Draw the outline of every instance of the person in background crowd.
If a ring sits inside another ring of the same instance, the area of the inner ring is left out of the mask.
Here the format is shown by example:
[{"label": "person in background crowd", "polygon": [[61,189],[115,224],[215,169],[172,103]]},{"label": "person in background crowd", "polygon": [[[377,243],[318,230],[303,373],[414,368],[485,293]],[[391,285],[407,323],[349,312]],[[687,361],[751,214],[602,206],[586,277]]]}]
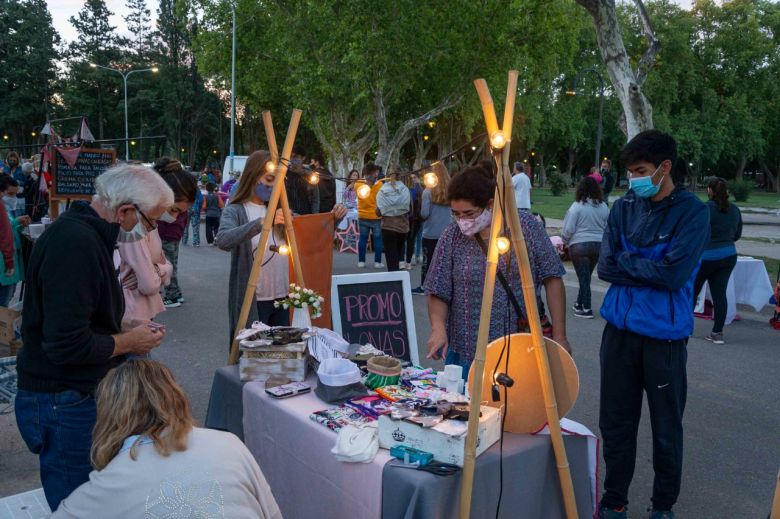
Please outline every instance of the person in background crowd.
[{"label": "person in background crowd", "polygon": [[609,195],[613,190],[616,183],[616,179],[614,174],[611,169],[611,161],[605,158],[601,163],[600,173],[603,179],[603,183],[601,187],[603,188],[604,201],[608,206],[609,202]]},{"label": "person in background crowd", "polygon": [[[246,287],[260,240],[267,204],[270,199],[276,174],[276,170],[266,171],[266,165],[272,158],[266,150],[259,150],[251,154],[246,161],[242,178],[229,204],[222,213],[215,243],[220,249],[231,252],[231,264],[228,296],[230,341],[234,337]],[[255,297],[256,303],[250,311],[249,322],[258,320],[270,326],[288,326],[290,322],[289,310],[274,307],[274,301],[286,297],[289,286],[289,267],[287,257],[278,253],[278,247],[285,244],[284,220],[281,209],[277,209],[267,247],[263,252],[263,265],[261,275],[258,279]]]},{"label": "person in background crowd", "polygon": [[392,169],[387,180],[383,183],[377,194],[376,201],[376,214],[381,217],[381,227],[382,239],[388,271],[391,272],[400,270],[400,262],[403,257],[404,249],[409,231],[409,214],[411,206],[411,197],[408,189],[398,178],[398,170]]},{"label": "person in background crowd", "polygon": [[355,191],[356,183],[360,177],[360,173],[354,169],[349,172],[347,179],[347,184],[343,193],[343,205],[349,210],[353,210],[357,209],[358,205],[357,195]]},{"label": "person in background crowd", "polygon": [[704,338],[716,344],[724,344],[723,333],[727,310],[726,291],[729,279],[737,261],[737,252],[735,244],[742,236],[742,221],[740,209],[728,200],[729,196],[726,181],[717,177],[709,180],[707,189],[709,198],[707,205],[710,217],[710,238],[703,252],[701,265],[695,280],[693,295],[694,304],[705,282],[708,282],[713,301],[714,319],[712,331]]},{"label": "person in background crowd", "polygon": [[98,387],[96,394],[97,417],[90,456],[95,468],[87,481],[73,492],[52,515],[53,519],[87,518],[118,519],[145,519],[149,517],[214,517],[217,510],[219,517],[270,519],[281,519],[281,512],[256,461],[244,444],[231,433],[196,427],[187,396],[168,368],[154,360],[130,360],[109,371]]},{"label": "person in background crowd", "polygon": [[[5,210],[4,204],[0,204],[0,249],[3,257],[4,267],[0,272],[0,306],[7,307],[14,296],[16,285],[23,279],[24,275],[20,229],[30,224],[30,216],[13,216]],[[4,199],[12,184],[16,182],[12,177],[5,175],[0,175],[0,194]]]},{"label": "person in background crowd", "polygon": [[[480,317],[480,303],[486,270],[486,254],[494,205],[495,180],[492,171],[480,166],[471,166],[460,171],[450,181],[448,195],[452,216],[456,219],[442,232],[423,286],[428,297],[428,312],[431,325],[431,333],[428,343],[428,358],[435,359],[444,358],[446,364],[459,364],[467,372],[474,356]],[[520,222],[529,253],[535,286],[543,285],[552,315],[554,339],[570,353],[566,332],[565,291],[562,278],[566,271],[540,222],[529,211],[518,210]],[[509,252],[499,257],[499,270],[505,274],[511,295],[498,282],[495,288],[489,340],[493,340],[507,333],[519,332],[519,319],[526,319],[523,298],[516,298],[515,294],[522,294],[519,266],[513,252]],[[520,316],[511,298],[515,297]]]},{"label": "person in background crowd", "polygon": [[19,185],[16,179],[10,176],[4,175],[4,179],[6,180],[5,187],[2,198],[2,202],[8,215],[12,217],[15,217],[20,215],[18,208],[20,204],[23,204],[23,200],[20,200],[17,196],[19,189]]},{"label": "person in background crowd", "polygon": [[[202,201],[202,208],[205,213],[206,218],[205,225],[207,243],[214,246],[214,240],[219,228],[221,215],[224,204],[220,197],[214,192],[216,187],[214,183],[209,182],[206,186],[207,194]],[[200,217],[200,205],[199,207],[198,218]]]},{"label": "person in background crowd", "polygon": [[220,196],[224,203],[228,200],[239,180],[239,173],[230,173],[230,178],[221,186],[220,191]]},{"label": "person in background crowd", "polygon": [[185,225],[182,239],[182,243],[186,246],[189,238],[189,228],[192,228],[192,247],[200,247],[200,234],[201,214],[203,207],[204,196],[200,186],[197,187],[195,200],[189,211],[189,226]]},{"label": "person in background crowd", "polygon": [[197,182],[194,176],[183,169],[182,165],[178,160],[167,157],[162,157],[154,163],[154,168],[171,188],[176,196],[174,205],[163,216],[158,223],[158,230],[162,243],[164,254],[173,267],[170,283],[164,287],[164,308],[172,308],[180,306],[184,301],[178,282],[177,274],[179,246],[186,226],[188,222],[188,211],[195,201],[198,189]]},{"label": "person in background crowd", "polygon": [[331,172],[326,167],[324,157],[320,154],[312,156],[311,169],[318,173],[319,177],[319,181],[318,186],[320,199],[318,212],[323,213],[331,212],[336,203],[336,182]]},{"label": "person in background crowd", "polygon": [[599,312],[607,322],[603,333],[600,353],[601,381],[599,424],[603,439],[606,476],[598,514],[599,518],[618,519],[627,518],[628,493],[636,461],[637,432],[642,411],[643,390],[647,395],[652,428],[654,481],[650,519],[669,519],[674,517],[672,510],[680,491],[683,455],[683,433],[682,420],[687,394],[687,341],[693,330],[693,287],[704,246],[709,240],[709,211],[703,203],[677,183],[685,178],[673,178],[673,166],[677,158],[677,144],[671,136],[656,130],[640,132],[621,151],[621,160],[629,173],[630,191],[615,203],[610,213],[601,248],[598,266],[598,278],[611,283]]},{"label": "person in background crowd", "polygon": [[358,197],[358,223],[360,235],[358,245],[358,268],[365,268],[366,253],[369,235],[373,235],[374,260],[374,267],[378,269],[384,267],[382,261],[383,246],[381,224],[381,218],[376,214],[377,204],[377,195],[384,182],[378,181],[379,167],[371,162],[363,167],[363,178],[354,184],[355,192],[359,190],[361,185],[366,184],[371,188],[369,195],[365,198]]},{"label": "person in background crowd", "polygon": [[516,204],[518,209],[531,210],[531,182],[529,177],[525,173],[524,164],[518,161],[514,163],[513,171],[512,182]]},{"label": "person in background crowd", "polygon": [[569,248],[569,252],[579,283],[579,289],[577,299],[572,308],[576,317],[587,318],[593,318],[590,287],[592,274],[597,265],[601,243],[609,214],[609,209],[604,201],[601,188],[592,177],[585,177],[580,181],[575,194],[575,202],[571,205],[566,214],[561,235],[562,240]]},{"label": "person in background crowd", "polygon": [[96,415],[94,395],[95,387],[110,369],[123,362],[128,354],[144,355],[160,344],[165,332],[140,322],[123,322],[124,301],[113,258],[116,243],[138,240],[152,230],[153,224],[174,203],[172,190],[155,172],[142,166],[122,164],[105,171],[96,180],[92,203],[75,201],[37,241],[27,268],[22,329],[24,344],[17,356],[18,392],[15,401],[17,427],[28,448],[40,457],[40,477],[50,510],[56,510],[61,500],[88,479],[91,470],[89,454]]},{"label": "person in background crowd", "polygon": [[6,156],[5,164],[3,166],[2,172],[5,174],[10,176],[19,182],[24,180],[22,171],[20,158],[17,152],[11,150]]},{"label": "person in background crowd", "polygon": [[40,155],[37,154],[32,157],[32,169],[29,175],[26,179],[24,187],[25,203],[25,214],[31,217],[33,222],[39,222],[41,218],[47,214],[48,206],[47,200],[48,194],[41,191],[41,185],[44,184],[48,186],[49,182],[47,182],[48,173],[44,170],[43,175],[43,181],[39,178],[40,170]]},{"label": "person in background crowd", "polygon": [[409,188],[411,209],[408,214],[409,224],[409,230],[405,244],[405,259],[402,255],[400,266],[401,269],[411,270],[416,261],[415,252],[418,236],[421,236],[421,230],[422,220],[420,215],[421,209],[423,188],[418,175],[414,173],[410,175],[411,188]]},{"label": "person in background crowd", "polygon": [[447,194],[450,179],[447,168],[439,161],[431,169],[436,175],[439,183],[433,188],[426,188],[422,194],[421,217],[423,221],[422,228],[422,235],[423,259],[420,286],[412,290],[412,294],[425,295],[423,288],[434,252],[439,239],[444,230],[452,223],[452,215]]},{"label": "person in background crowd", "polygon": [[315,214],[320,212],[320,195],[319,184],[312,185],[307,180],[309,174],[304,167],[304,162],[306,153],[305,149],[300,146],[294,146],[291,155],[288,171],[285,177],[285,182],[288,199],[291,211],[299,215]]}]

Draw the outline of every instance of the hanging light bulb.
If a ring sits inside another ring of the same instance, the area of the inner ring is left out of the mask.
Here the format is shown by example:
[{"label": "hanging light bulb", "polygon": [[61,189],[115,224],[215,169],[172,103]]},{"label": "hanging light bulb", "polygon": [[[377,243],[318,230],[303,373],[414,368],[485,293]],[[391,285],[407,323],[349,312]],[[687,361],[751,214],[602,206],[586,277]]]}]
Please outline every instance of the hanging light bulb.
[{"label": "hanging light bulb", "polygon": [[495,149],[503,149],[506,144],[506,138],[503,133],[499,130],[490,135],[490,139],[491,147]]},{"label": "hanging light bulb", "polygon": [[503,254],[509,251],[510,247],[510,242],[508,238],[502,236],[497,238],[496,245],[497,249],[500,254]]},{"label": "hanging light bulb", "polygon": [[288,256],[290,252],[290,249],[288,245],[284,244],[279,246],[279,254],[283,256]]},{"label": "hanging light bulb", "polygon": [[367,199],[370,195],[371,191],[371,187],[366,184],[361,184],[357,189],[356,191],[357,195],[360,199]]},{"label": "hanging light bulb", "polygon": [[308,181],[311,185],[315,185],[318,184],[319,180],[319,174],[316,172],[311,172],[311,173],[308,177]]},{"label": "hanging light bulb", "polygon": [[431,171],[423,175],[423,179],[424,185],[428,188],[435,188],[438,184],[438,177],[435,172]]},{"label": "hanging light bulb", "polygon": [[270,173],[274,172],[276,168],[276,164],[272,161],[270,160],[266,162],[266,167],[265,165],[266,172]]}]

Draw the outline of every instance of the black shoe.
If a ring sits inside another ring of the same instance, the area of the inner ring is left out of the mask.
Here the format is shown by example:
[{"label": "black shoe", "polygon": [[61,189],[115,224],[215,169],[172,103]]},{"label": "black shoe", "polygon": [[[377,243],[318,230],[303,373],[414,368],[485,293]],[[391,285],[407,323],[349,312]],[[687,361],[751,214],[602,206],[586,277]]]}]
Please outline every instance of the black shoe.
[{"label": "black shoe", "polygon": [[674,519],[674,514],[672,511],[664,510],[660,510],[650,509],[649,512],[650,512],[649,519]]},{"label": "black shoe", "polygon": [[592,310],[588,309],[580,308],[582,309],[576,310],[574,311],[574,315],[581,318],[588,319],[593,319],[594,317]]},{"label": "black shoe", "polygon": [[577,312],[582,310],[582,306],[578,303],[576,303],[570,308],[575,312]]},{"label": "black shoe", "polygon": [[416,288],[411,290],[412,294],[415,295],[425,295],[425,291],[424,290],[422,287],[418,287]]}]

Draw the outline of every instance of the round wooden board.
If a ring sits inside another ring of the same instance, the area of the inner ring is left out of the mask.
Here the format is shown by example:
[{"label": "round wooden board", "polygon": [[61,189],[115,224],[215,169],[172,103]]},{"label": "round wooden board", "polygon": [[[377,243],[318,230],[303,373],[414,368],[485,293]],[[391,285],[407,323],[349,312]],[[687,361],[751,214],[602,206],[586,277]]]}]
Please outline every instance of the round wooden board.
[{"label": "round wooden board", "polygon": [[[533,433],[539,431],[547,422],[544,400],[535,353],[532,347],[531,334],[519,333],[510,336],[507,350],[510,354],[508,375],[514,380],[514,385],[507,389],[509,405],[504,427],[505,431],[516,433]],[[572,408],[577,398],[579,387],[579,375],[572,357],[558,344],[551,339],[545,338],[551,374],[557,402],[559,418],[563,418]],[[488,344],[487,350],[481,400],[491,407],[501,408],[504,404],[504,388],[500,386],[501,401],[497,402],[492,401],[491,392],[494,370],[504,345],[504,338],[500,338]],[[474,362],[469,371],[470,393],[472,393],[474,376]],[[506,353],[497,371],[505,374]]]}]

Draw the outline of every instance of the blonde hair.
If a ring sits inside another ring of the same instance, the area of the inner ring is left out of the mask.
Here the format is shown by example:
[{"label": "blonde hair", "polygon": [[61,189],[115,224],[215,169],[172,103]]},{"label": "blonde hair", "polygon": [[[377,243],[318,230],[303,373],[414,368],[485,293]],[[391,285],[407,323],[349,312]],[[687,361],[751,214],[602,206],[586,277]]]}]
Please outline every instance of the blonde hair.
[{"label": "blonde hair", "polygon": [[432,171],[437,175],[438,183],[434,188],[431,188],[431,200],[433,204],[440,205],[449,205],[448,191],[450,176],[446,167],[442,162],[436,162],[432,167]]},{"label": "blonde hair", "polygon": [[99,384],[96,393],[97,419],[93,434],[91,457],[92,466],[101,471],[119,452],[127,438],[134,435],[140,436],[133,444],[130,450],[130,459],[137,460],[138,446],[142,436],[151,439],[157,452],[162,456],[167,456],[174,451],[183,451],[187,449],[187,436],[194,425],[194,421],[187,396],[168,368],[159,362],[146,359],[129,360],[111,370]]},{"label": "blonde hair", "polygon": [[248,158],[246,162],[235,193],[231,198],[231,203],[241,204],[252,200],[258,180],[262,175],[266,173],[266,163],[271,160],[270,152],[263,150],[259,150],[252,153]]}]

